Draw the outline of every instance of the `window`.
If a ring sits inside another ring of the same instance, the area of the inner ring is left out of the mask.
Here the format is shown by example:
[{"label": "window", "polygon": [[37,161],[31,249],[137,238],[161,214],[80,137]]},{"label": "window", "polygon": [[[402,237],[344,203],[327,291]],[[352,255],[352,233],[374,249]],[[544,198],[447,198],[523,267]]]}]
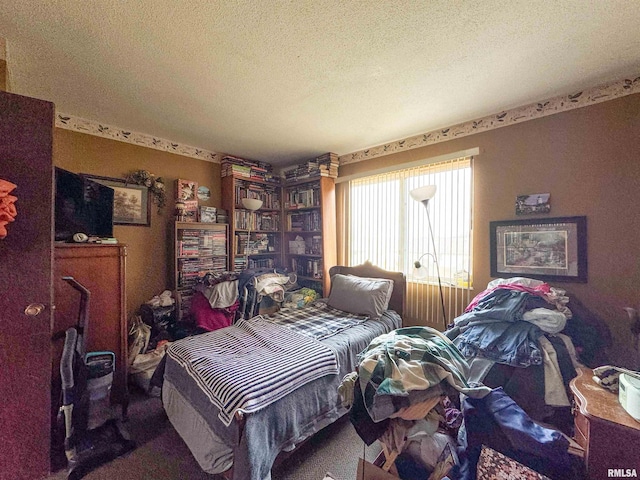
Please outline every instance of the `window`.
[{"label": "window", "polygon": [[[358,265],[368,260],[375,265],[388,270],[405,272],[409,288],[407,303],[411,312],[412,302],[416,304],[413,315],[427,317],[426,323],[443,324],[438,286],[438,272],[449,308],[446,321],[450,322],[467,304],[471,284],[472,194],[472,156],[393,171],[350,180],[346,189],[345,216],[345,232],[347,240],[343,249],[348,265]],[[410,190],[427,185],[437,185],[437,190],[433,199],[428,202],[428,215],[423,205],[409,197]],[[427,278],[419,278],[413,275],[414,262],[419,259],[426,269]],[[429,234],[428,217],[431,222],[434,237],[432,242]]]}]

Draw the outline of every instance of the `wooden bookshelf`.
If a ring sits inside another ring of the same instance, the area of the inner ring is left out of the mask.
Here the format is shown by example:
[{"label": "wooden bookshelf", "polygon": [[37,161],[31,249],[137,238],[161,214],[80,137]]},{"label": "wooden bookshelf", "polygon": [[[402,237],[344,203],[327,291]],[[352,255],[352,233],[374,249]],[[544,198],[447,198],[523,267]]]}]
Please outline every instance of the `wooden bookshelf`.
[{"label": "wooden bookshelf", "polygon": [[[229,230],[228,234],[230,250],[230,270],[239,272],[246,268],[276,268],[282,266],[282,205],[281,200],[282,190],[280,184],[272,181],[265,181],[232,175],[222,177],[222,188],[223,208],[227,210],[229,218]],[[259,210],[252,212],[242,207],[242,198],[257,198],[263,200],[263,205]],[[247,252],[247,237],[250,229],[250,237]]]},{"label": "wooden bookshelf", "polygon": [[229,269],[228,224],[189,222],[175,222],[174,241],[174,286],[178,303],[177,308],[177,316],[179,320],[189,313],[190,303],[198,277],[202,276],[207,272],[221,272]]},{"label": "wooden bookshelf", "polygon": [[[284,266],[298,275],[298,284],[316,289],[326,297],[329,293],[329,269],[337,263],[336,227],[335,185],[334,178],[323,176],[290,182],[283,186],[283,252]],[[295,241],[299,237],[303,241]]]}]

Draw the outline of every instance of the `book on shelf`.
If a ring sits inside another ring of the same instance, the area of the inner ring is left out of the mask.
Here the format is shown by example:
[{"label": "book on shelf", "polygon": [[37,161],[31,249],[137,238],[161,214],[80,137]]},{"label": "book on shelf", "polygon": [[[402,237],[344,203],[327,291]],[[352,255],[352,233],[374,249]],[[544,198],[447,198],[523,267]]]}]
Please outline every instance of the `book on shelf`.
[{"label": "book on shelf", "polygon": [[240,158],[227,155],[222,158],[221,164],[221,176],[228,176],[244,177],[250,180],[258,180],[278,184],[280,183],[280,177],[273,173],[273,166],[265,162],[255,161]]},{"label": "book on shelf", "polygon": [[280,215],[276,212],[253,212],[246,210],[234,210],[234,219],[236,228],[242,230],[254,230],[275,231],[279,230],[280,222]]},{"label": "book on shelf", "polygon": [[226,255],[226,234],[225,230],[215,231],[192,229],[183,229],[177,241],[178,256],[202,256],[211,255],[222,256]]},{"label": "book on shelf", "polygon": [[244,232],[235,232],[236,242],[236,252],[240,255],[246,254],[247,252],[252,255],[262,255],[270,253],[278,253],[279,243],[277,235],[266,233],[258,233],[252,232],[251,237],[247,247],[247,241],[248,235]]},{"label": "book on shelf", "polygon": [[313,278],[318,280],[322,279],[322,259],[299,259],[294,257],[289,259],[289,263],[291,270],[301,277]]},{"label": "book on shelf", "polygon": [[321,199],[319,183],[315,183],[310,186],[293,187],[285,190],[285,196],[284,200],[285,204],[285,208],[291,209],[302,208],[316,207],[320,206],[320,201]]},{"label": "book on shelf", "polygon": [[288,231],[320,231],[322,226],[320,211],[296,211],[288,214],[286,219]]},{"label": "book on shelf", "polygon": [[303,180],[324,176],[336,178],[338,174],[339,160],[338,156],[333,153],[327,153],[300,164],[294,168],[289,169],[284,172],[285,183],[290,183]]},{"label": "book on shelf", "polygon": [[249,258],[249,268],[273,268],[277,267],[277,262],[272,258]]},{"label": "book on shelf", "polygon": [[241,202],[241,198],[253,198],[262,200],[263,202],[261,209],[271,209],[280,210],[280,195],[278,187],[274,185],[257,184],[242,180],[236,180],[234,187],[237,206],[237,208],[244,208]]}]

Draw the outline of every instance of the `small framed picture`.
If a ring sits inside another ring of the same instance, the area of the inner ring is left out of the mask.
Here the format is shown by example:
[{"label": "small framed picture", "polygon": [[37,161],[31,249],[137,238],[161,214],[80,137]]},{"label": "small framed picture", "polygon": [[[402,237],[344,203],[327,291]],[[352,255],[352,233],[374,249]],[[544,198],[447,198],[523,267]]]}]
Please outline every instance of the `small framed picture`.
[{"label": "small framed picture", "polygon": [[177,199],[181,200],[190,201],[197,201],[198,182],[182,179],[176,179],[176,189]]},{"label": "small framed picture", "polygon": [[519,215],[540,214],[549,213],[551,209],[550,200],[550,193],[543,193],[541,194],[520,195],[516,197],[516,214]]},{"label": "small framed picture", "polygon": [[151,210],[151,203],[149,197],[149,190],[146,186],[131,184],[122,179],[82,174],[83,177],[114,189],[113,223],[117,225],[142,226],[150,226]]},{"label": "small framed picture", "polygon": [[515,220],[490,222],[490,260],[492,277],[523,276],[547,281],[587,282],[587,225],[585,216],[561,217],[540,220]]},{"label": "small framed picture", "polygon": [[197,190],[197,196],[199,200],[207,201],[211,198],[211,193],[209,188],[205,186],[199,186]]}]

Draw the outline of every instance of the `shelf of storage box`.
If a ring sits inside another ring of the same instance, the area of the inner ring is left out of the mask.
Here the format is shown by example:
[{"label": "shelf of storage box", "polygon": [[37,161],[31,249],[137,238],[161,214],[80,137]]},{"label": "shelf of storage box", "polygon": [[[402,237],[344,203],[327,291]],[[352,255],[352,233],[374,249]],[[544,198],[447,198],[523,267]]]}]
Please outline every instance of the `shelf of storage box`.
[{"label": "shelf of storage box", "polygon": [[[230,268],[237,272],[241,271],[246,268],[273,268],[280,267],[282,254],[281,243],[282,230],[281,191],[280,185],[272,181],[265,181],[232,175],[222,177],[222,191],[223,205],[228,211],[230,225],[229,234],[231,264]],[[242,205],[242,198],[256,198],[263,201],[262,207],[255,212],[245,209]],[[246,255],[247,243],[247,236],[249,232],[251,237],[249,244],[249,262]]]},{"label": "shelf of storage box", "polygon": [[335,191],[334,179],[329,177],[319,177],[287,183],[283,187],[283,205],[284,219],[283,246],[284,252],[283,257],[285,267],[297,274],[299,284],[318,290],[327,297],[329,291],[328,269],[336,263]]}]

